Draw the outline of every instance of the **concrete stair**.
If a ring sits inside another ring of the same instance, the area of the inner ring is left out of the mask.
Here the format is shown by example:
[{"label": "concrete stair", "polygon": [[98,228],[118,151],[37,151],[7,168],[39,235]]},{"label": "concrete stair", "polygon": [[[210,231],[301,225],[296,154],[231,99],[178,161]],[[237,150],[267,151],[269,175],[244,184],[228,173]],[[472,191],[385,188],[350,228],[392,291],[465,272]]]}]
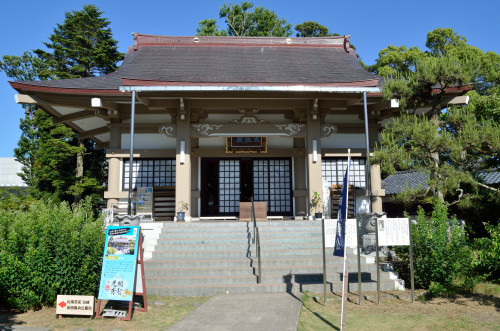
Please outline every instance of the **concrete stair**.
[{"label": "concrete stair", "polygon": [[[261,240],[262,283],[257,285],[257,268],[256,247],[252,244],[253,226],[251,222],[231,221],[227,222],[205,221],[197,222],[164,222],[160,233],[155,229],[154,250],[147,254],[151,257],[145,261],[145,268],[147,293],[165,296],[187,296],[210,295],[218,293],[281,292],[296,290],[318,292],[323,292],[323,275],[321,229],[321,221],[262,221],[258,223]],[[327,249],[327,287],[329,291],[341,292],[343,259],[332,255],[334,249]],[[368,291],[376,291],[376,266],[372,258],[361,256],[362,289]],[[349,271],[349,291],[357,291],[357,258],[353,251],[349,249],[346,269]],[[403,289],[403,284],[394,272],[381,272],[381,290]]]}]

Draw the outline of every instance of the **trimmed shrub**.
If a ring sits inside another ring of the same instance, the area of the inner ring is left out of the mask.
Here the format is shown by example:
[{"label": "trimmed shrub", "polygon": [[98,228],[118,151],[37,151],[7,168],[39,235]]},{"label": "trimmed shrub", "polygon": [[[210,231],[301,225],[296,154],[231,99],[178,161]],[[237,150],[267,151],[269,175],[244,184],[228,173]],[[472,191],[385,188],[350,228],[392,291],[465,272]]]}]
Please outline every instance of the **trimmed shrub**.
[{"label": "trimmed shrub", "polygon": [[3,295],[0,298],[0,304],[23,311],[54,305],[57,294],[76,295],[95,295],[98,290],[105,236],[105,226],[102,218],[95,219],[88,199],[80,205],[71,207],[66,203],[57,203],[49,201],[40,201],[32,203],[27,210],[0,210],[0,290]]},{"label": "trimmed shrub", "polygon": [[[448,215],[447,206],[437,200],[434,204],[434,209],[430,217],[426,216],[423,208],[419,207],[416,222],[412,223],[414,268],[415,286],[427,289],[434,295],[441,295],[452,289],[452,283],[463,270],[470,268],[471,256],[471,252],[467,244],[467,237],[463,226],[459,225],[456,220],[449,220]],[[406,268],[409,268],[409,248],[406,246],[396,248],[397,255],[401,258],[404,263]]]}]

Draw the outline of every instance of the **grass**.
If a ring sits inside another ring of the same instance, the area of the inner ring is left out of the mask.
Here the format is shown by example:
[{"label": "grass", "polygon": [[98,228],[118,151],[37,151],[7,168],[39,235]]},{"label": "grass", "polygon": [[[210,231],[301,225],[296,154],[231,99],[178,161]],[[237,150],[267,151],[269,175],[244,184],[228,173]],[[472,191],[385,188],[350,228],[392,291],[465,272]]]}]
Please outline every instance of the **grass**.
[{"label": "grass", "polygon": [[[352,292],[348,296],[346,326],[349,330],[385,330],[496,330],[500,331],[500,285],[490,284],[480,284],[472,296],[457,296],[453,298],[435,298],[430,300],[420,299],[411,304],[409,292],[382,292],[381,303],[377,304],[377,293],[363,293],[366,298],[358,306],[358,296]],[[55,330],[108,330],[112,329],[129,330],[164,330],[174,324],[206,301],[208,297],[153,297],[148,297],[148,312],[135,312],[131,321],[125,321],[109,318],[91,320],[87,317],[67,317],[56,319],[55,308],[46,308],[21,314],[12,312],[0,311],[0,330],[13,326],[46,327]],[[329,293],[326,306],[322,304],[323,294],[301,293],[303,304],[298,329],[300,331],[340,330],[341,296]],[[424,298],[423,292],[417,292],[420,298]],[[398,298],[403,293],[406,297]]]},{"label": "grass", "polygon": [[164,330],[177,322],[200,305],[206,301],[209,297],[162,297],[148,296],[148,312],[134,312],[131,321],[124,321],[112,318],[105,318],[92,320],[88,317],[66,316],[61,319],[56,319],[55,308],[44,308],[38,311],[30,311],[20,314],[4,311],[0,311],[0,331],[11,326],[46,327],[55,330],[73,330],[77,329],[88,330],[109,330],[113,329],[128,330]]},{"label": "grass", "polygon": [[[500,286],[490,284],[478,288],[475,294],[468,296],[458,296],[454,298],[436,298],[428,300],[422,299],[411,303],[410,294],[405,292],[407,298],[399,299],[395,296],[402,292],[385,292],[381,294],[381,303],[377,304],[377,293],[368,293],[368,300],[362,300],[362,304],[358,305],[358,296],[351,293],[348,297],[349,301],[346,305],[346,328],[350,330],[368,330],[372,331],[383,330],[500,330]],[[341,296],[332,295],[328,296],[326,306],[322,305],[323,295],[317,297],[305,292],[298,331],[340,330]],[[423,292],[419,292],[419,297],[423,298]]]}]

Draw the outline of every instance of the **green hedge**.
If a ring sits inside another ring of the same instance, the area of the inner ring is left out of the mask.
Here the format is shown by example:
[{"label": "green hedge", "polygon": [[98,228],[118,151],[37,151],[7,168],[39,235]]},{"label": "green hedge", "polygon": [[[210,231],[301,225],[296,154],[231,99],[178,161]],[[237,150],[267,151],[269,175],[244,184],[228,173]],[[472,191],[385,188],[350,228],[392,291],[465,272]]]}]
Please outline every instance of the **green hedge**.
[{"label": "green hedge", "polygon": [[48,201],[39,201],[31,204],[28,210],[0,210],[0,294],[0,304],[23,311],[44,306],[51,306],[55,304],[57,294],[76,295],[95,295],[98,289],[105,236],[105,226],[102,218],[96,219],[93,215],[90,203],[86,201],[79,206],[70,207],[67,203],[56,203]]},{"label": "green hedge", "polygon": [[[429,289],[433,295],[442,295],[453,287],[453,281],[459,276],[470,269],[472,257],[472,252],[468,245],[466,233],[463,226],[460,226],[456,220],[449,221],[447,205],[437,201],[434,204],[434,209],[431,216],[427,217],[423,209],[419,206],[416,222],[412,223],[414,268],[415,286],[420,288]],[[409,263],[409,251],[407,246],[401,246],[396,248],[396,252],[408,269]]]}]

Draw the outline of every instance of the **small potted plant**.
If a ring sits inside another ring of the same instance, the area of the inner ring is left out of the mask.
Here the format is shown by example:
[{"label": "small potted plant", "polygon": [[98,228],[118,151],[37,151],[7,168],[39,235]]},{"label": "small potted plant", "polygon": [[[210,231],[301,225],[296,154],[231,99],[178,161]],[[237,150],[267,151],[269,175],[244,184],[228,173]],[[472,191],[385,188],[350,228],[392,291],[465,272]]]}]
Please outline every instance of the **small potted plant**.
[{"label": "small potted plant", "polygon": [[314,214],[315,219],[321,219],[322,217],[322,200],[320,194],[316,191],[314,191],[313,194],[311,201],[311,207],[310,211],[311,215],[314,211],[315,212],[315,216]]},{"label": "small potted plant", "polygon": [[185,219],[185,211],[187,211],[189,207],[189,204],[186,202],[182,200],[178,203],[179,206],[177,214],[177,221],[184,221]]}]

